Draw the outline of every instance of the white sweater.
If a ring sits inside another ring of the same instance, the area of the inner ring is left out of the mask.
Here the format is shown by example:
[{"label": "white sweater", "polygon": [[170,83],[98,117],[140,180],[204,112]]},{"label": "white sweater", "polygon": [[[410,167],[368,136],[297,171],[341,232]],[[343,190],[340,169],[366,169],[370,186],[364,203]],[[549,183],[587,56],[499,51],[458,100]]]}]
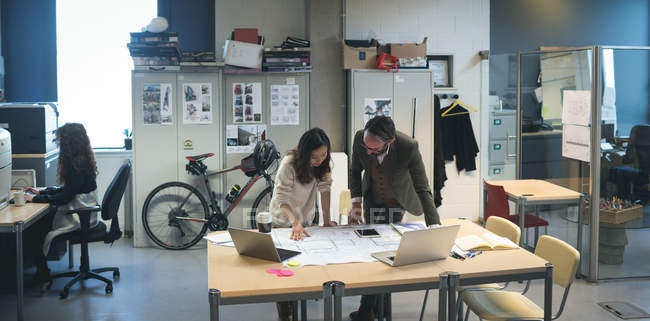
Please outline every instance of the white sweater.
[{"label": "white sweater", "polygon": [[292,164],[293,159],[293,155],[287,155],[282,160],[280,164],[276,175],[273,196],[270,205],[270,211],[273,217],[273,225],[279,227],[292,227],[288,218],[280,207],[283,204],[287,204],[291,209],[293,214],[303,226],[309,226],[313,220],[315,215],[315,204],[317,192],[323,192],[330,191],[332,182],[331,173],[327,174],[324,180],[320,181],[315,179],[306,184],[301,184],[295,176],[295,171]]}]

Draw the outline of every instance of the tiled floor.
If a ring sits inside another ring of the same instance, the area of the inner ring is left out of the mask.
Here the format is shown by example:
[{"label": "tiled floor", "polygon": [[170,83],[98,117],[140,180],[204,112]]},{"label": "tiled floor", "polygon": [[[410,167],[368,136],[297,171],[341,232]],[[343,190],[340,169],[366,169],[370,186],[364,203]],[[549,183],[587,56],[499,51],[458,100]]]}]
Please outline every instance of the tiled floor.
[{"label": "tiled floor", "polygon": [[[130,246],[131,239],[121,239],[112,247],[102,244],[90,244],[91,267],[118,265],[121,270],[121,278],[114,286],[113,296],[105,296],[102,282],[91,280],[86,282],[86,288],[82,290],[75,286],[66,300],[59,300],[58,292],[66,281],[57,280],[48,294],[42,296],[36,289],[27,290],[25,300],[25,320],[66,321],[70,320],[107,321],[132,321],[141,320],[172,321],[209,320],[207,291],[206,248],[195,248],[184,251],[170,251],[159,249],[136,249]],[[597,302],[626,300],[650,311],[650,281],[620,281],[595,284],[579,280],[573,285],[564,313],[560,320],[619,320],[597,306]],[[222,320],[277,320],[275,304],[256,304],[222,307]],[[423,291],[393,294],[393,320],[418,320]],[[0,299],[0,320],[15,320],[15,296],[2,295]],[[429,298],[425,320],[437,319],[437,292],[433,291]],[[308,301],[309,320],[322,318],[322,301]],[[542,299],[542,283],[536,281],[529,293],[530,298],[541,305]],[[348,313],[358,307],[359,297],[344,298],[345,321]],[[67,260],[51,263],[51,268],[56,272],[67,270]],[[561,298],[562,289],[556,288],[554,293],[555,311]],[[514,290],[521,285],[514,284]],[[478,319],[472,315],[471,320]]]}]

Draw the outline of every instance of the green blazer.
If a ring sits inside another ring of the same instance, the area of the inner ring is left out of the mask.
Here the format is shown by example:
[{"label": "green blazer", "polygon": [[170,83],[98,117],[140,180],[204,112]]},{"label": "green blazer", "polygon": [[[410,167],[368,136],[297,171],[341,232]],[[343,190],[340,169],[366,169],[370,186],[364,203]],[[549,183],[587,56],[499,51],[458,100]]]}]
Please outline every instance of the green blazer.
[{"label": "green blazer", "polygon": [[[432,193],[429,185],[422,158],[419,150],[417,141],[398,131],[395,142],[391,145],[384,161],[388,167],[388,180],[393,196],[405,210],[414,215],[425,215],[426,225],[440,224],[440,218],[434,206]],[[351,191],[351,197],[367,197],[371,194],[369,170],[373,156],[368,154],[366,150],[362,145],[363,135],[363,129],[355,133],[349,176],[349,187]],[[365,170],[362,180],[361,172]]]}]

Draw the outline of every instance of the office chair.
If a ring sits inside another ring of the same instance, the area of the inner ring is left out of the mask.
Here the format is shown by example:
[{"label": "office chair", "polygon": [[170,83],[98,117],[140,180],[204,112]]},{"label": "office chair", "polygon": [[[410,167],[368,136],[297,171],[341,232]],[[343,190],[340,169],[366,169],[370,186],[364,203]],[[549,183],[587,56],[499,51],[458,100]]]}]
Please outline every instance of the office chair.
[{"label": "office chair", "polygon": [[[509,205],[507,195],[503,186],[489,184],[484,179],[484,188],[486,189],[487,193],[486,207],[484,213],[484,219],[486,220],[491,216],[498,216],[507,219],[516,224],[519,225],[519,214],[510,215]],[[525,213],[524,216],[524,228],[535,228],[535,239],[534,244],[538,243],[539,235],[539,227],[547,227],[549,222],[533,214]]]},{"label": "office chair", "polygon": [[[481,291],[464,291],[461,297],[470,310],[476,314],[482,320],[544,320],[544,310],[521,293],[497,290],[485,290]],[[535,250],[535,254],[553,264],[553,282],[565,289],[561,303],[557,313],[552,316],[552,320],[559,318],[564,308],[572,282],[573,282],[580,259],[580,253],[570,245],[558,239],[544,234],[539,240]]]},{"label": "office chair", "polygon": [[[51,276],[52,279],[63,277],[73,277],[59,294],[62,299],[67,297],[69,293],[69,289],[80,280],[95,279],[102,281],[106,283],[105,291],[108,295],[113,292],[112,281],[98,274],[104,272],[113,271],[113,278],[118,279],[120,275],[118,267],[109,267],[94,269],[90,269],[89,264],[88,243],[103,241],[104,243],[111,244],[120,238],[122,233],[120,229],[117,214],[131,171],[131,163],[127,162],[121,166],[108,188],[104,196],[101,206],[96,206],[76,209],[68,211],[67,215],[78,214],[81,226],[80,230],[67,233],[57,236],[52,243],[63,242],[68,242],[81,245],[81,254],[79,271],[67,272]],[[95,227],[89,229],[90,219],[90,213],[100,212],[103,220],[111,220],[110,230],[106,231],[106,226],[103,222],[99,222]]]},{"label": "office chair", "polygon": [[628,196],[620,194],[629,194],[633,200],[640,200],[645,204],[650,198],[650,125],[645,125],[636,125],[631,130],[626,153],[623,158],[623,162],[627,164],[631,164],[631,166],[622,166],[614,168],[615,176],[619,177],[619,181],[627,181],[631,183],[632,187],[627,193],[621,193],[628,190],[627,188],[619,187],[618,195],[623,197]]}]

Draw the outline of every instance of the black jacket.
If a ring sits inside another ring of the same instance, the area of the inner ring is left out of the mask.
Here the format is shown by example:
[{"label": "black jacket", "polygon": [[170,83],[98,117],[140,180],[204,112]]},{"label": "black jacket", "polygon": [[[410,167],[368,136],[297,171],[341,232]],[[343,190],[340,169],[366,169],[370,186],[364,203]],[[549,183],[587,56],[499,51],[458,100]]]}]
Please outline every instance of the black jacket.
[{"label": "black jacket", "polygon": [[[476,170],[476,164],[475,159],[479,150],[474,134],[469,114],[463,114],[450,116],[441,117],[442,134],[444,153],[444,159],[451,162],[456,155],[456,167],[459,172],[463,170],[470,171]],[[449,114],[453,114],[457,112],[461,112],[465,109],[460,106],[456,106]],[[446,107],[441,110],[442,114],[451,107]]]}]

